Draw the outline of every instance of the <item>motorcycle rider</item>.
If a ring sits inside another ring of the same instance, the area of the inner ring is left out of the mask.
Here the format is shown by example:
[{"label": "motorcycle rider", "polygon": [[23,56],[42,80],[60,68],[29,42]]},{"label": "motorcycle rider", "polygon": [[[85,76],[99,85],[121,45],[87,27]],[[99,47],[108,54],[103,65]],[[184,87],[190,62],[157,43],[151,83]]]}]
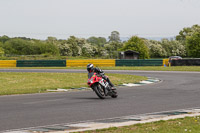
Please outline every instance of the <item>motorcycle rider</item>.
[{"label": "motorcycle rider", "polygon": [[103,75],[106,73],[102,72],[104,71],[97,67],[93,67],[95,66],[92,64],[88,64],[87,67],[88,74],[88,78],[89,78],[91,73],[94,72],[98,74],[104,79],[108,82],[111,87],[112,90],[116,90],[116,89],[107,76]]}]

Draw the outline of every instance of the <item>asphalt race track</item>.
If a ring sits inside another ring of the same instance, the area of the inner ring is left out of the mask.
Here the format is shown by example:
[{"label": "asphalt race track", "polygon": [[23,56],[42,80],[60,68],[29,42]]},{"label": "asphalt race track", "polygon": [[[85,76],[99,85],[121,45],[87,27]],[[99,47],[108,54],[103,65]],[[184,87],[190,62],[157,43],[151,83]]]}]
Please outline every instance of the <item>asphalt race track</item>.
[{"label": "asphalt race track", "polygon": [[[119,97],[116,99],[109,98],[104,100],[99,99],[94,92],[90,91],[72,92],[55,93],[37,94],[18,95],[8,96],[0,96],[0,132],[7,130],[41,126],[65,123],[69,123],[81,121],[90,120],[109,118],[123,116],[140,114],[156,112],[190,108],[200,107],[200,72],[175,72],[143,71],[131,71],[107,70],[106,73],[116,73],[140,75],[145,76],[158,78],[162,80],[160,83],[153,84],[136,87],[119,87],[118,89]],[[83,70],[69,70],[65,69],[61,70],[53,69],[25,69],[0,69],[0,72],[86,72]]]}]

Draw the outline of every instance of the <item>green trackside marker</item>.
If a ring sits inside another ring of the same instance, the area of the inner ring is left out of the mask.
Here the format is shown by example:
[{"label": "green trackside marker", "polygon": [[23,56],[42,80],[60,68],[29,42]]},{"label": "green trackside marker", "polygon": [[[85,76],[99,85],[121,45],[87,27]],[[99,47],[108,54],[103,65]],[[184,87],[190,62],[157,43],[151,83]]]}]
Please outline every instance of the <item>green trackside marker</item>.
[{"label": "green trackside marker", "polygon": [[54,126],[41,128],[37,128],[29,129],[30,132],[42,132],[40,133],[45,132],[50,132],[61,131],[70,130],[79,129],[79,127],[75,127],[65,126],[57,125],[59,126]]},{"label": "green trackside marker", "polygon": [[188,114],[188,112],[181,112],[175,111],[173,112],[167,112],[161,113],[159,114],[168,115],[175,115]]},{"label": "green trackside marker", "polygon": [[154,80],[150,79],[145,81],[153,82],[156,82],[158,80]]},{"label": "green trackside marker", "polygon": [[114,123],[127,122],[132,120],[124,119],[117,118],[115,119],[108,119],[95,121],[95,122],[100,123]]},{"label": "green trackside marker", "polygon": [[144,85],[146,83],[136,83],[134,84]]},{"label": "green trackside marker", "polygon": [[40,133],[45,132],[49,132],[50,130],[49,129],[41,128],[34,128],[36,129],[31,129],[28,131],[35,132],[42,132]]},{"label": "green trackside marker", "polygon": [[86,87],[82,87],[80,88],[72,88],[70,89],[75,89],[82,90],[89,89]]},{"label": "green trackside marker", "polygon": [[138,118],[130,118],[126,120],[133,121],[142,121],[144,119]]},{"label": "green trackside marker", "polygon": [[50,127],[45,127],[45,129],[53,130],[54,131],[63,131],[71,129],[77,129],[77,128],[66,126],[54,126]]}]

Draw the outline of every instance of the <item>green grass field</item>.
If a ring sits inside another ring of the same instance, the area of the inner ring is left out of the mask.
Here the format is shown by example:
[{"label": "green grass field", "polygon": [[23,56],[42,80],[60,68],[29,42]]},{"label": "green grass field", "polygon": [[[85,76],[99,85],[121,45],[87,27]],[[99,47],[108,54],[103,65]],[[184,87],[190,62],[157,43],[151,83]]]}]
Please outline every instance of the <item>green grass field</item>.
[{"label": "green grass field", "polygon": [[129,126],[119,127],[114,127],[106,129],[92,131],[78,132],[81,133],[199,133],[200,131],[200,118],[199,116],[197,117],[188,117],[179,119],[164,121],[152,122],[154,123],[138,124]]},{"label": "green grass field", "polygon": [[[65,89],[82,87],[86,87],[87,85],[87,74],[85,73],[18,73],[0,72],[0,95],[22,94],[33,93],[42,93],[47,91],[47,89],[54,89],[61,88]],[[133,83],[141,81],[146,79],[146,77],[130,75],[118,74],[107,74],[112,82],[114,83],[112,84],[118,85],[124,83]]]}]

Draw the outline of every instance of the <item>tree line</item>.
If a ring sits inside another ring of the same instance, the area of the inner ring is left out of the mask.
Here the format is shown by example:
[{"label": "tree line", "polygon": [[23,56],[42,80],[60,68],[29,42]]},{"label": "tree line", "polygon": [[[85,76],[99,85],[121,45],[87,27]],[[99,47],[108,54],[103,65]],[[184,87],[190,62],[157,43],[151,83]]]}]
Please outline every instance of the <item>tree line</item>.
[{"label": "tree line", "polygon": [[150,40],[136,36],[132,36],[129,40],[122,42],[120,39],[120,35],[118,31],[113,31],[108,38],[108,40],[104,37],[95,37],[93,36],[86,39],[84,38],[78,38],[74,36],[70,36],[68,39],[64,40],[53,37],[49,37],[45,40],[32,39],[24,37],[17,37],[11,38],[7,36],[0,36],[0,56],[5,56],[10,55],[8,56],[25,55],[41,55],[64,56],[71,56],[75,57],[79,56],[91,58],[118,58],[120,51],[132,50],[136,51],[140,53],[140,59],[157,58],[165,58],[171,56],[176,56],[176,55],[184,57],[196,57],[196,58],[200,57],[200,25],[194,25],[191,27],[183,28],[176,37],[175,39],[163,39],[160,41]]}]

